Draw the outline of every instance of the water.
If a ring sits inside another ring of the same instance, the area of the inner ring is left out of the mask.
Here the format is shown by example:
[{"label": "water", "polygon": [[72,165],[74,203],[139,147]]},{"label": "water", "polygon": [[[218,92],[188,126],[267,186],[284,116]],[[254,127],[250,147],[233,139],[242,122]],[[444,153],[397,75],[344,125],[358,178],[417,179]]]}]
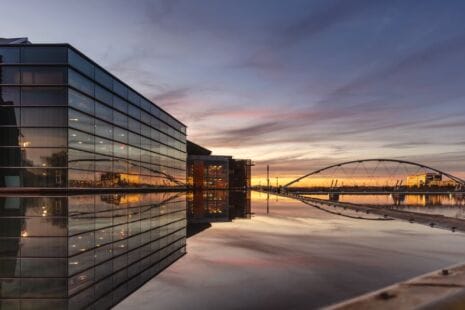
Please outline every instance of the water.
[{"label": "water", "polygon": [[[400,221],[374,221],[371,214],[365,219],[351,218],[315,208],[294,200],[253,192],[208,191],[191,193],[103,194],[93,195],[0,197],[0,309],[77,309],[90,306],[96,309],[103,309],[118,303],[116,309],[204,309],[221,307],[227,309],[250,308],[309,308],[323,306],[427,272],[460,262],[465,258],[465,235]],[[455,207],[437,202],[435,208]],[[411,203],[392,207],[414,207]],[[376,197],[383,205],[387,198]],[[183,256],[187,237],[187,255]]]},{"label": "water", "polygon": [[390,221],[376,221],[350,218],[329,213],[294,200],[272,196],[267,201],[267,194],[252,192],[250,200],[251,217],[229,219],[208,222],[209,227],[191,236],[187,242],[187,254],[118,305],[115,309],[152,309],[156,307],[162,309],[266,309],[306,309],[319,307],[333,303],[465,260],[465,235],[396,220]]},{"label": "water", "polygon": [[146,194],[122,193],[114,194],[60,196],[38,196],[0,197],[0,309],[106,309],[117,303],[167,266],[175,261],[185,253],[186,232],[186,199],[184,193],[152,193]]},{"label": "water", "polygon": [[[382,194],[373,195],[373,194],[358,195],[352,194],[339,195],[337,202],[347,202],[365,205],[380,206],[388,207],[394,209],[407,211],[411,212],[443,215],[449,217],[465,219],[465,196],[461,194],[452,194],[448,195],[440,194],[430,194],[428,195],[420,194],[396,195]],[[328,200],[330,196],[326,195],[307,195],[305,196]]]}]

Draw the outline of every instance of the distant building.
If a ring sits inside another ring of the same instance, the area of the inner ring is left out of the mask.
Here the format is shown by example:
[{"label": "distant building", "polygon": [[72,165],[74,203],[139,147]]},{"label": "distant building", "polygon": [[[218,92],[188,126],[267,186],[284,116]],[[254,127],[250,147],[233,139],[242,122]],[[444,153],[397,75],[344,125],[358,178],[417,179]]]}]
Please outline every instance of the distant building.
[{"label": "distant building", "polygon": [[442,179],[442,175],[437,173],[421,173],[423,174],[412,175],[407,177],[407,186],[410,187],[417,187],[430,186],[434,185],[436,186],[441,185]]},{"label": "distant building", "polygon": [[211,155],[211,151],[192,142],[188,141],[187,146],[188,157],[187,162],[187,182],[188,186],[194,189],[245,189],[250,187],[251,183],[251,171],[252,161],[248,159],[235,159],[231,156]]},{"label": "distant building", "polygon": [[254,165],[250,159],[230,159],[229,168],[230,175],[229,176],[230,188],[239,189],[250,188],[251,184],[251,167]]},{"label": "distant building", "polygon": [[198,155],[188,155],[187,168],[187,185],[197,189],[229,189],[229,162],[232,157],[228,156]]}]

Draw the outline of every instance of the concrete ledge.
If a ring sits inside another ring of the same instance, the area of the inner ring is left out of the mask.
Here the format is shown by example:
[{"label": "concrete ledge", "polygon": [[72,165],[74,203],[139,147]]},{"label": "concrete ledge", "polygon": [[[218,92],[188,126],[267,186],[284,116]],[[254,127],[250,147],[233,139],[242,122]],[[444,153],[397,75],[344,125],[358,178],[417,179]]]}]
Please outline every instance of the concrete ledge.
[{"label": "concrete ledge", "polygon": [[403,309],[465,309],[465,263],[454,266],[414,278],[410,280],[393,285],[337,304],[325,308],[327,309],[396,309],[394,310]]}]

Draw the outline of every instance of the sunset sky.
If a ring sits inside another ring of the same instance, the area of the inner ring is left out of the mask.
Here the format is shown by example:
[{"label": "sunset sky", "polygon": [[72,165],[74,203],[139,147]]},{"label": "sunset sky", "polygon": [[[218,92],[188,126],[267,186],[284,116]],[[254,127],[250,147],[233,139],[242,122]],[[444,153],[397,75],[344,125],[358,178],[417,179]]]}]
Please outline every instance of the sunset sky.
[{"label": "sunset sky", "polygon": [[27,36],[34,43],[53,43],[68,42],[188,125],[188,138],[212,150],[216,154],[224,154],[253,159],[256,163],[254,174],[257,182],[269,163],[273,177],[278,175],[284,180],[330,164],[354,159],[380,157],[413,160],[465,177],[465,1],[375,1],[371,0],[333,1],[252,0],[236,1],[173,0],[159,1],[1,1],[2,15],[0,22],[0,37]]}]

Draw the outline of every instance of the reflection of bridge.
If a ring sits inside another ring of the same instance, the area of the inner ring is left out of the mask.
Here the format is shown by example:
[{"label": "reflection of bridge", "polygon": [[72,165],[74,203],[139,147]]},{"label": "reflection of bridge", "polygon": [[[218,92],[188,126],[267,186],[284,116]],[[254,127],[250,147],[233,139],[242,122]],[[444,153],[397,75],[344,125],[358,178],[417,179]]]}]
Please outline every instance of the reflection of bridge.
[{"label": "reflection of bridge", "polygon": [[[382,193],[391,192],[395,192],[404,194],[408,193],[443,192],[457,191],[465,188],[465,180],[433,167],[410,161],[391,159],[364,159],[345,162],[325,167],[306,174],[284,185],[281,190],[296,192],[310,192],[351,193],[372,193],[377,192]],[[425,175],[434,175],[438,176],[442,179],[443,176],[450,180],[447,182],[426,184],[426,182],[420,186],[411,186],[403,183],[405,179],[420,172]],[[317,178],[331,180],[330,186],[318,185],[310,185],[296,186],[299,182],[303,181],[310,182],[313,178]],[[380,177],[386,179],[385,183],[379,184]],[[342,181],[338,185],[338,181],[342,179]],[[347,182],[344,186],[344,180]]]},{"label": "reflection of bridge", "polygon": [[432,214],[406,211],[392,208],[392,205],[380,205],[360,204],[348,202],[331,201],[331,200],[316,198],[305,195],[292,192],[273,193],[273,194],[288,198],[294,199],[325,212],[344,217],[351,218],[356,220],[387,221],[396,219],[408,221],[411,223],[415,223],[427,225],[431,227],[435,227],[457,231],[465,232],[465,220],[459,217],[450,217],[439,214]]},{"label": "reflection of bridge", "polygon": [[[392,159],[366,159],[340,163],[310,172],[294,180],[279,188],[268,187],[268,192],[274,192],[279,195],[297,200],[326,212],[356,219],[371,220],[382,220],[401,219],[424,224],[433,227],[437,226],[454,230],[465,231],[465,220],[447,217],[441,215],[416,213],[392,209],[388,206],[339,202],[339,194],[364,194],[369,195],[390,193],[396,205],[401,204],[407,194],[446,194],[461,197],[465,197],[465,180],[444,171],[425,165],[409,161]],[[424,183],[419,186],[408,184],[404,186],[402,181],[410,176],[418,176],[420,171],[423,176],[431,175],[433,181]],[[309,186],[309,182],[301,186],[294,186],[299,182],[318,175],[317,185]],[[376,182],[381,171],[385,171],[382,177],[390,179],[380,184]],[[328,195],[328,199],[315,198],[315,194],[323,194]],[[329,187],[321,184],[324,179],[331,180]],[[386,164],[392,164],[391,169],[386,169]],[[442,177],[448,178],[448,182],[443,182]],[[364,175],[357,173],[358,169],[362,171]],[[345,211],[335,211],[334,208],[338,208]],[[347,183],[340,182],[337,187],[338,180],[342,180]],[[332,172],[327,175],[321,176],[328,172]],[[353,212],[360,213],[354,216]],[[333,208],[333,212],[327,208]],[[364,216],[358,215],[364,212]],[[347,214],[349,210],[352,214]],[[359,179],[363,180],[357,183]],[[384,169],[380,169],[384,165]]]}]

